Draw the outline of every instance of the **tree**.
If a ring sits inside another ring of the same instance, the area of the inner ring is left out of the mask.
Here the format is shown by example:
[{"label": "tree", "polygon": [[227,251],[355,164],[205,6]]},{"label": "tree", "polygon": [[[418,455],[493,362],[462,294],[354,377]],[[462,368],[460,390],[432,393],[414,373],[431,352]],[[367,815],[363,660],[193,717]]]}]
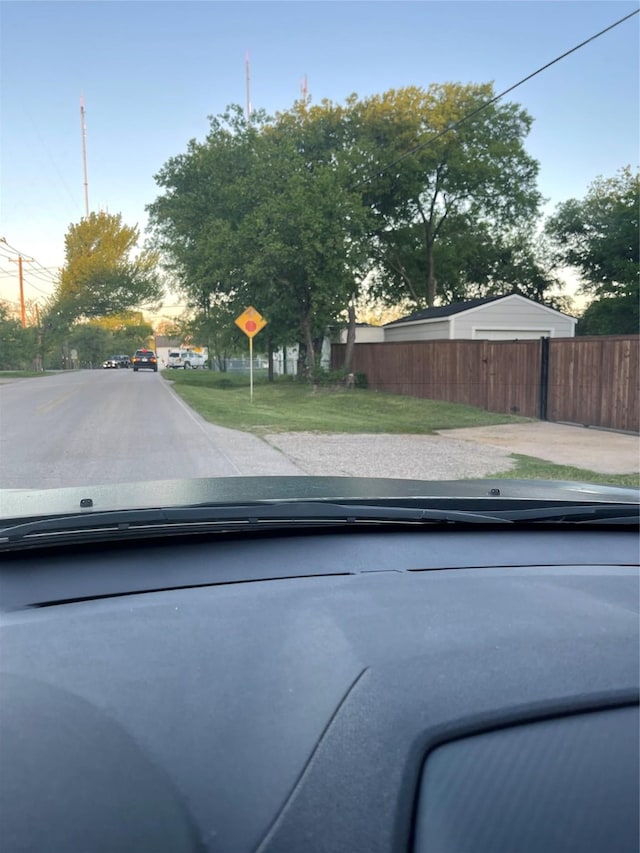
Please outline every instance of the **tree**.
[{"label": "tree", "polygon": [[284,343],[287,329],[295,331],[304,347],[308,370],[316,370],[325,331],[348,307],[356,288],[360,269],[367,256],[366,223],[367,212],[362,203],[360,194],[351,188],[347,165],[336,157],[333,142],[303,109],[282,116],[259,140],[257,172],[260,176],[261,198],[244,223],[244,233],[252,238],[254,249],[246,269],[248,283],[258,283],[265,300],[265,312],[275,324],[270,333],[280,338],[279,343]]},{"label": "tree", "polygon": [[76,323],[65,336],[62,349],[65,354],[73,349],[77,351],[79,363],[83,366],[96,366],[109,356],[115,354],[131,354],[140,347],[147,346],[153,333],[151,325],[145,322],[141,312],[127,312],[121,315],[116,315],[104,318],[96,318],[83,323]]},{"label": "tree", "polygon": [[627,166],[611,178],[597,178],[590,186],[583,200],[571,199],[559,205],[555,213],[547,222],[547,231],[555,244],[558,257],[568,266],[575,267],[581,276],[583,292],[599,297],[613,297],[632,296],[638,294],[639,262],[640,173],[635,173]]},{"label": "tree", "polygon": [[58,323],[70,324],[77,320],[117,314],[142,304],[159,300],[161,288],[155,269],[157,260],[153,252],[143,251],[133,258],[139,238],[138,228],[124,225],[120,214],[92,213],[78,223],[70,225],[65,238],[65,263],[50,311]]},{"label": "tree", "polygon": [[548,220],[546,230],[554,244],[559,261],[576,269],[580,274],[582,292],[594,297],[577,325],[578,334],[637,334],[640,328],[638,305],[640,300],[639,273],[640,252],[639,247],[640,172],[633,173],[630,167],[622,168],[613,178],[598,178],[591,184],[583,200],[571,199],[559,205],[553,217]]},{"label": "tree", "polygon": [[[407,298],[416,306],[432,306],[437,296],[445,296],[452,269],[438,249],[443,244],[455,245],[459,249],[479,241],[487,232],[507,234],[510,230],[532,225],[541,199],[536,187],[538,164],[526,153],[523,143],[533,120],[519,105],[511,103],[491,104],[449,131],[451,127],[487,103],[495,96],[492,85],[435,84],[424,90],[416,87],[394,90],[358,102],[355,97],[349,102],[354,172],[362,188],[364,200],[374,212],[377,222],[373,235],[379,273],[376,278],[377,293],[391,303]],[[463,260],[452,266],[458,272],[466,268]]]},{"label": "tree", "polygon": [[604,297],[591,303],[579,319],[576,328],[577,335],[593,335],[638,334],[640,327],[640,314],[639,307],[640,301],[636,295],[625,295],[617,297]]},{"label": "tree", "polygon": [[1,368],[11,370],[32,368],[37,355],[36,329],[32,327],[22,328],[21,322],[15,316],[8,304],[0,302],[0,340]]},{"label": "tree", "polygon": [[202,309],[192,309],[174,322],[172,336],[180,338],[186,343],[200,344],[207,347],[211,366],[215,364],[220,371],[226,371],[226,359],[235,354],[244,353],[246,349],[246,339],[234,322],[238,312],[232,299],[219,295]]},{"label": "tree", "polygon": [[270,322],[264,333],[270,348],[297,340],[303,343],[309,369],[314,369],[325,327],[346,308],[354,288],[353,272],[362,248],[364,210],[359,193],[347,189],[347,170],[332,157],[332,150],[319,127],[299,108],[272,121],[259,114],[248,126],[238,106],[213,119],[205,144],[190,142],[187,153],[169,161],[155,178],[165,193],[147,208],[157,245],[196,312],[206,317],[224,306],[233,316],[252,303]]},{"label": "tree", "polygon": [[112,337],[107,329],[92,323],[82,323],[75,325],[65,342],[64,350],[65,354],[74,349],[77,353],[77,361],[81,366],[91,367],[99,365],[103,360],[112,354]]}]

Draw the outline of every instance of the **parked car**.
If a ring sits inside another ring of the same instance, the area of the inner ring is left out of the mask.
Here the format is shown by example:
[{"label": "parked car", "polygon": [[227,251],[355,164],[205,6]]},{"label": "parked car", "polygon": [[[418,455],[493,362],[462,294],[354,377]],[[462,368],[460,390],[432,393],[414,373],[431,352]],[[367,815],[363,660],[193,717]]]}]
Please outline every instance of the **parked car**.
[{"label": "parked car", "polygon": [[157,373],[158,368],[158,364],[156,355],[154,351],[147,349],[140,349],[136,351],[132,360],[133,370],[135,373],[140,369],[150,369]]},{"label": "parked car", "polygon": [[169,352],[167,367],[174,369],[204,369],[206,365],[206,357],[204,353],[187,350],[177,350]]},{"label": "parked car", "polygon": [[103,369],[112,369],[129,368],[131,364],[131,360],[129,356],[125,355],[114,355],[103,361]]}]

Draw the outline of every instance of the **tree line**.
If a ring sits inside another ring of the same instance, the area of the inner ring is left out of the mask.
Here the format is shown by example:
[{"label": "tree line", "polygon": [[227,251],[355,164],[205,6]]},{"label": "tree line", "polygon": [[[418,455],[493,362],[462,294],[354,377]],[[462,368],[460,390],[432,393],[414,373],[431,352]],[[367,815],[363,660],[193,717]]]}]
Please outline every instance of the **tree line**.
[{"label": "tree line", "polygon": [[298,342],[307,371],[316,369],[322,339],[328,331],[355,321],[356,306],[365,298],[387,306],[402,305],[408,310],[512,291],[561,310],[569,310],[569,299],[562,295],[562,267],[575,267],[592,302],[578,327],[584,334],[638,332],[638,174],[626,167],[613,177],[596,179],[583,199],[565,201],[545,223],[541,216],[543,200],[537,187],[538,164],[525,149],[533,119],[518,103],[492,102],[492,85],[447,83],[393,90],[367,98],[349,97],[343,104],[299,102],[272,117],[258,110],[248,119],[237,105],[212,118],[204,141],[190,140],[185,152],[170,158],[155,176],[160,194],[148,207],[151,240],[139,251],[137,229],[126,226],[117,215],[95,214],[70,227],[65,240],[66,264],[43,325],[50,338],[69,336],[71,328],[144,304],[159,303],[167,281],[190,305],[189,331],[216,352],[238,346],[233,318],[251,303],[270,321],[260,338],[265,350]]}]

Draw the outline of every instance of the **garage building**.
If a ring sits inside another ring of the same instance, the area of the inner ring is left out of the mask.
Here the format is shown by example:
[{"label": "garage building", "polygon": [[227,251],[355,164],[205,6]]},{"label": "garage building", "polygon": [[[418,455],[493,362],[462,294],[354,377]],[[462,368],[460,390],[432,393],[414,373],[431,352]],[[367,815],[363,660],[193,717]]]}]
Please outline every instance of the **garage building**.
[{"label": "garage building", "polygon": [[492,296],[449,305],[421,310],[384,326],[384,341],[457,340],[527,340],[545,337],[563,338],[574,337],[577,319],[517,294]]}]

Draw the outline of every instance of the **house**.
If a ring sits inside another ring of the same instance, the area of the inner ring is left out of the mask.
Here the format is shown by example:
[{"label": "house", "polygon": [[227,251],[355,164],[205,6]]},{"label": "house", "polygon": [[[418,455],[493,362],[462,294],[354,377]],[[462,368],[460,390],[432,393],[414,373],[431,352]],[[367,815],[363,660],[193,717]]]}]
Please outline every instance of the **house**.
[{"label": "house", "polygon": [[419,311],[384,326],[384,342],[430,340],[529,340],[544,337],[574,337],[576,319],[518,294],[511,294],[477,299]]},{"label": "house", "polygon": [[[383,342],[385,339],[385,331],[383,326],[376,326],[366,323],[355,323],[355,343],[362,343]],[[348,331],[346,328],[341,330],[340,337],[340,343],[345,344],[347,341],[347,335]]]},{"label": "house", "polygon": [[164,369],[168,362],[168,356],[169,352],[180,348],[182,344],[182,340],[179,338],[175,338],[162,335],[155,335],[153,347],[158,359],[159,368]]}]

